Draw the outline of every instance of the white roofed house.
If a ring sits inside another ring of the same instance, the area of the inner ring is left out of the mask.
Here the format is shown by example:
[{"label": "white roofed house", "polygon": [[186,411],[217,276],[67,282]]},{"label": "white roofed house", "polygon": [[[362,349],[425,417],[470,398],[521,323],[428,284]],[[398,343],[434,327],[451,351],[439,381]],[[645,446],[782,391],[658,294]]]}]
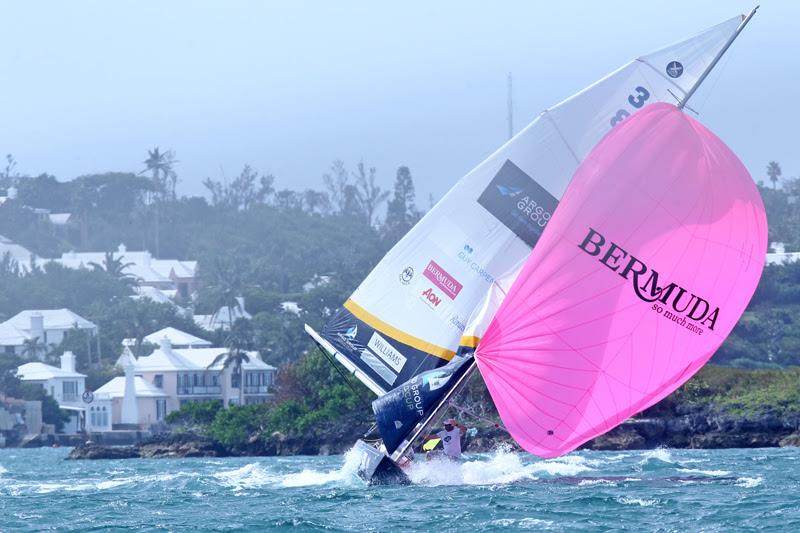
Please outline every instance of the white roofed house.
[{"label": "white roofed house", "polygon": [[[161,291],[169,298],[175,297],[188,302],[196,288],[197,262],[172,259],[161,259],[155,258],[147,251],[130,251],[121,243],[117,250],[113,253],[113,257],[128,265],[123,269],[123,273],[136,278],[142,287],[149,287]],[[103,265],[106,257],[106,252],[76,252],[72,251],[62,254],[61,258],[53,260],[68,268],[92,268],[92,264]],[[153,292],[144,290],[137,293],[137,297],[148,297],[157,301],[162,301],[160,296],[154,297]]]},{"label": "white roofed house", "polygon": [[122,364],[126,375],[115,377],[98,389],[94,394],[110,398],[111,408],[111,424],[113,429],[149,429],[151,425],[163,420],[167,413],[167,394],[163,391],[138,375],[134,374],[135,362],[132,358]]},{"label": "white roofed house", "polygon": [[14,242],[0,234],[0,260],[7,255],[14,261],[22,273],[30,271],[34,262],[41,264],[41,259],[36,256],[33,252]]},{"label": "white roofed house", "polygon": [[221,329],[226,331],[229,330],[234,322],[239,319],[252,320],[252,315],[245,310],[245,301],[243,297],[236,297],[237,304],[234,306],[221,306],[215,313],[208,315],[194,315],[193,319],[197,325],[207,331],[213,332]]},{"label": "white roofed house", "polygon": [[153,344],[159,345],[162,339],[167,338],[173,348],[203,348],[212,346],[211,342],[182,331],[172,327],[167,327],[143,337],[143,341]]},{"label": "white roofed house", "polygon": [[[0,348],[7,353],[14,353],[18,355],[35,355],[22,352],[30,349],[31,342],[26,342],[35,340],[40,347],[35,350],[38,358],[43,359],[50,345],[59,346],[68,332],[75,329],[87,331],[92,337],[97,335],[98,329],[97,325],[66,308],[61,309],[27,310],[21,312],[0,324]],[[87,347],[91,351],[91,341]]]},{"label": "white roofed house", "polygon": [[75,358],[72,352],[65,352],[61,357],[61,366],[57,367],[38,362],[30,362],[17,367],[17,377],[24,382],[37,384],[43,387],[45,393],[55,399],[61,409],[68,412],[71,420],[64,426],[64,433],[73,434],[84,430],[93,431],[100,431],[104,428],[93,426],[85,417],[87,405],[83,400],[86,375],[75,371]]},{"label": "white roofed house", "polygon": [[263,362],[257,352],[253,351],[246,352],[250,360],[242,366],[243,383],[239,383],[231,368],[223,369],[223,362],[218,360],[220,355],[228,352],[228,348],[173,348],[168,339],[162,339],[160,347],[148,356],[138,358],[135,363],[135,374],[157,387],[167,395],[167,412],[171,412],[188,402],[218,399],[226,405],[238,403],[241,385],[245,404],[264,403],[272,397],[271,389],[275,382],[276,368]]}]

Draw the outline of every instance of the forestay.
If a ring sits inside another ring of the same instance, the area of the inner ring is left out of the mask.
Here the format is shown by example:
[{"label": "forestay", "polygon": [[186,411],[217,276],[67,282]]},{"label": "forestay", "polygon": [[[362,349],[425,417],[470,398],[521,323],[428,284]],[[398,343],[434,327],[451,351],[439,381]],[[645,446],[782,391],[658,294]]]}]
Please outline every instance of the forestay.
[{"label": "forestay", "polygon": [[419,373],[445,364],[460,349],[473,349],[548,223],[576,168],[593,147],[613,126],[623,123],[650,102],[674,102],[685,94],[740,24],[742,17],[735,17],[692,38],[637,59],[565,101],[548,110],[458,182],[398,244],[394,246],[323,329],[320,341],[379,395],[403,383]]},{"label": "forestay", "polygon": [[566,453],[665,397],[692,376],[713,354],[740,318],[755,289],[763,269],[767,244],[766,216],[758,190],[743,165],[723,142],[699,123],[670,104],[652,104],[608,134],[576,172],[552,220],[490,324],[474,357],[508,431],[527,451],[546,458]]}]

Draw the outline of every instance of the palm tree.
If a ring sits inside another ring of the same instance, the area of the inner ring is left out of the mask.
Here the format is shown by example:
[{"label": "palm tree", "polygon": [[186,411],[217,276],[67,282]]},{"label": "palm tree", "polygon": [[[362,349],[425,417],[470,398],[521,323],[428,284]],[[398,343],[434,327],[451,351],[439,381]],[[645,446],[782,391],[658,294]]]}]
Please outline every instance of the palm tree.
[{"label": "palm tree", "polygon": [[775,161],[768,162],[767,170],[767,174],[769,178],[773,184],[773,189],[777,189],[777,183],[782,174],[781,166]]},{"label": "palm tree", "polygon": [[134,263],[122,263],[124,256],[115,259],[113,252],[105,252],[102,265],[91,261],[89,264],[95,271],[103,271],[113,278],[128,286],[133,286],[138,285],[139,281],[135,276],[125,272],[127,268],[134,265]]},{"label": "palm tree", "polygon": [[231,327],[230,332],[225,341],[227,351],[220,354],[216,357],[208,367],[209,369],[222,362],[222,368],[219,373],[221,374],[228,368],[232,368],[232,375],[238,378],[239,397],[238,405],[244,405],[244,386],[243,365],[251,360],[247,352],[252,344],[253,333],[251,324],[246,319],[238,319]]},{"label": "palm tree", "polygon": [[40,359],[39,354],[47,355],[48,346],[44,342],[40,341],[38,336],[36,337],[28,338],[23,341],[23,347],[21,355],[25,358],[32,359]]},{"label": "palm tree", "polygon": [[152,150],[148,150],[148,157],[143,163],[147,166],[140,174],[151,171],[154,190],[155,208],[155,254],[158,258],[160,254],[160,211],[159,204],[165,193],[169,194],[170,198],[174,199],[177,176],[173,169],[173,165],[178,162],[174,157],[174,153],[171,149],[165,152],[161,152],[158,146]]}]

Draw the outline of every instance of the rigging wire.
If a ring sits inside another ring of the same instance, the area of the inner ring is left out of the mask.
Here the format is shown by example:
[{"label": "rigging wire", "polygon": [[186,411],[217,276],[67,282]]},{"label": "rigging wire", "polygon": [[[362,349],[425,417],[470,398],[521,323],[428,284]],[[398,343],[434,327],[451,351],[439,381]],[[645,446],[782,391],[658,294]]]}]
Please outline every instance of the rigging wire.
[{"label": "rigging wire", "polygon": [[355,388],[353,384],[348,377],[342,370],[335,360],[333,360],[329,353],[324,349],[320,347],[317,347],[318,350],[324,354],[326,358],[331,364],[335,369],[342,379],[343,379],[363,405],[371,409],[371,405],[366,402],[360,392]]},{"label": "rigging wire", "polygon": [[494,427],[503,431],[506,433],[511,434],[502,424],[487,417],[480,415],[476,413],[472,410],[464,406],[459,405],[451,401],[449,405],[458,411],[459,411],[459,416],[465,414],[479,420],[489,423]]}]

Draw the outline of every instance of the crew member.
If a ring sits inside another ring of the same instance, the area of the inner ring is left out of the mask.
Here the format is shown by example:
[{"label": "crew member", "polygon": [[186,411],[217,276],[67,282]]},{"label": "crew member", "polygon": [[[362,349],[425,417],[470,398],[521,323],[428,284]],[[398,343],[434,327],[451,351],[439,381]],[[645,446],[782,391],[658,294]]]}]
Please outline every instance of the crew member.
[{"label": "crew member", "polygon": [[467,431],[467,427],[463,425],[459,425],[454,417],[444,421],[444,429],[426,438],[428,440],[439,437],[442,442],[444,454],[451,460],[458,460],[461,456],[461,438]]}]

